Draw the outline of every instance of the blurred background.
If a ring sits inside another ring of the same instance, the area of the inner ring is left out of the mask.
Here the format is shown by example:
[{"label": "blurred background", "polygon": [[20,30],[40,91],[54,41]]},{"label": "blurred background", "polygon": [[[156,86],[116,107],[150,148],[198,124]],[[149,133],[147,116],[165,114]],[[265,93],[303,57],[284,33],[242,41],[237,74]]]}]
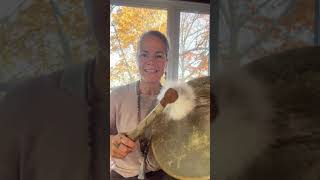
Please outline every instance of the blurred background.
[{"label": "blurred background", "polygon": [[[319,5],[318,0],[222,0],[211,2],[211,10],[209,0],[137,0],[133,1],[127,0],[113,0],[105,2],[110,4],[110,84],[111,88],[137,80],[138,76],[135,61],[137,40],[142,33],[148,30],[158,30],[167,35],[170,41],[171,49],[169,56],[169,64],[166,79],[186,81],[196,77],[208,75],[211,68],[218,70],[232,65],[239,66],[268,55],[288,49],[319,44]],[[2,0],[0,6],[0,99],[16,81],[49,73],[61,69],[67,65],[79,63],[94,57],[96,50],[91,30],[88,25],[88,20],[85,10],[85,4],[83,0]],[[210,38],[216,39],[209,43]]]}]

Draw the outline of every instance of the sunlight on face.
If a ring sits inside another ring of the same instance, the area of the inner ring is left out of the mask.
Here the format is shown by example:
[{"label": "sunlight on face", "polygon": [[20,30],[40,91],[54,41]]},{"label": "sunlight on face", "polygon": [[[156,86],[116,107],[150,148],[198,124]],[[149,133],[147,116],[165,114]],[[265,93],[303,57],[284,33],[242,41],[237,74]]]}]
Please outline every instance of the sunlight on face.
[{"label": "sunlight on face", "polygon": [[160,80],[164,73],[167,63],[166,47],[162,41],[157,37],[152,35],[147,35],[143,40],[139,49],[138,58],[138,62],[139,72],[141,76],[141,80],[145,82],[151,83],[152,82],[160,82]]}]

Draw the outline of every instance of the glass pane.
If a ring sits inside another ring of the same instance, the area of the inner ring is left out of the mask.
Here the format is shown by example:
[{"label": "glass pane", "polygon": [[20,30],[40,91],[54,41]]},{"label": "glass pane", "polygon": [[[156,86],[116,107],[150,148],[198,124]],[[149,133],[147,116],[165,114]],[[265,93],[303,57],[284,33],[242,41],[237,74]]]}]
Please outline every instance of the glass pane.
[{"label": "glass pane", "polygon": [[[314,13],[315,15],[314,1],[296,0],[274,0],[270,1],[221,1],[220,5],[224,10],[219,17],[219,40],[218,63],[219,68],[226,68],[230,66],[237,66],[246,64],[263,57],[290,49],[310,46],[314,46]],[[236,14],[232,18],[228,18],[230,14]],[[235,7],[230,9],[229,6]]]},{"label": "glass pane", "polygon": [[110,85],[111,89],[117,86],[123,85],[138,80],[138,73],[136,65],[136,46],[139,38],[145,31],[152,30],[158,30],[166,34],[167,22],[167,11],[165,10],[154,9],[144,8],[138,8],[123,6],[117,6],[111,5],[110,26]]},{"label": "glass pane", "polygon": [[208,75],[209,51],[209,14],[203,14],[182,12],[180,14],[180,29],[179,52],[179,79],[185,81],[198,77]]}]

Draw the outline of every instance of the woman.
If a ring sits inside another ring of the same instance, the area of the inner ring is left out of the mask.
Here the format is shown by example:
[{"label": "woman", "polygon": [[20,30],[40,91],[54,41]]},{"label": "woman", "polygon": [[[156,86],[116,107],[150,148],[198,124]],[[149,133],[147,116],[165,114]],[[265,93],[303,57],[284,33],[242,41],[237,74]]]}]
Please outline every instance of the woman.
[{"label": "woman", "polygon": [[155,106],[157,101],[156,98],[160,91],[161,87],[160,80],[163,75],[167,65],[167,56],[169,48],[169,44],[167,39],[160,31],[148,31],[142,35],[138,43],[137,62],[140,76],[140,80],[127,85],[119,87],[112,91],[110,98],[110,154],[113,165],[111,173],[111,178],[116,179],[127,178],[136,179],[141,171],[142,166],[145,162],[145,168],[143,168],[146,173],[146,178],[151,179],[163,179],[165,175],[162,171],[158,171],[159,167],[154,159],[151,151],[148,151],[148,145],[150,141],[150,135],[145,133],[143,140],[134,142],[122,134],[133,130],[138,124]]}]

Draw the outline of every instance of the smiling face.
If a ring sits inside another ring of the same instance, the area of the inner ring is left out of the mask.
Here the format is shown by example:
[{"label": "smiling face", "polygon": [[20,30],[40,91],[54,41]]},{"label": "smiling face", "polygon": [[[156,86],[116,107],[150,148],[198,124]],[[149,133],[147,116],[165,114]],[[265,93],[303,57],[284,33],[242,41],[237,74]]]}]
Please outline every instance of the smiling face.
[{"label": "smiling face", "polygon": [[152,35],[148,35],[143,38],[138,51],[138,62],[139,72],[141,76],[141,81],[148,83],[155,83],[160,82],[160,80],[164,73],[166,67],[167,61],[166,45],[157,37]]}]

